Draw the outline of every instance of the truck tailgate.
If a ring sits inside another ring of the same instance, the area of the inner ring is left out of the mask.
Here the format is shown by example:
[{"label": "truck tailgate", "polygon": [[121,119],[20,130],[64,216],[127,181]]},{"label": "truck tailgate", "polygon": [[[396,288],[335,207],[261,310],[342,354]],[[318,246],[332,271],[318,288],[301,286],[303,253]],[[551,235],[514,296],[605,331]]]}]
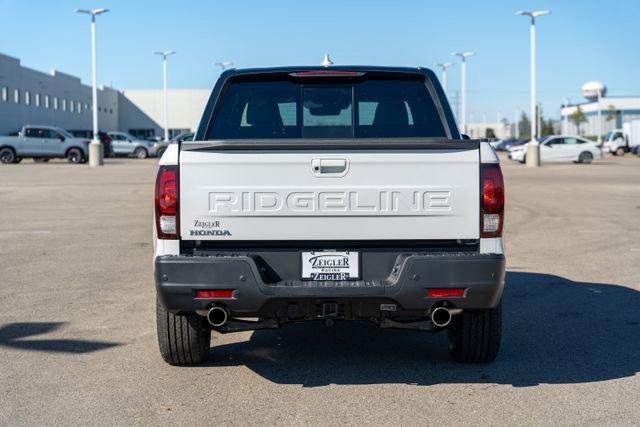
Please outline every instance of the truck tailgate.
[{"label": "truck tailgate", "polygon": [[181,235],[182,240],[266,241],[301,240],[412,240],[479,239],[479,149],[475,148],[448,149],[286,150],[183,150],[180,155],[180,213]]}]

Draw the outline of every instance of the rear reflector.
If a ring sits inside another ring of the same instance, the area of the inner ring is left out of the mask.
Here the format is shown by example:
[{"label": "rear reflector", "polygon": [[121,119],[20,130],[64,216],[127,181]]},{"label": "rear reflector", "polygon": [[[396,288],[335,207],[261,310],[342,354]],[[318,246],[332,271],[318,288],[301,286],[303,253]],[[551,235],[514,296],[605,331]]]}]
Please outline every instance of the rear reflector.
[{"label": "rear reflector", "polygon": [[502,234],[504,219],[504,204],[505,200],[503,176],[499,164],[483,164],[481,169],[482,189],[481,214],[481,237],[485,238],[500,237]]},{"label": "rear reflector", "polygon": [[233,298],[233,290],[196,290],[196,298],[210,299],[227,298]]},{"label": "rear reflector", "polygon": [[427,296],[430,298],[459,297],[464,297],[465,288],[431,288],[427,290]]}]

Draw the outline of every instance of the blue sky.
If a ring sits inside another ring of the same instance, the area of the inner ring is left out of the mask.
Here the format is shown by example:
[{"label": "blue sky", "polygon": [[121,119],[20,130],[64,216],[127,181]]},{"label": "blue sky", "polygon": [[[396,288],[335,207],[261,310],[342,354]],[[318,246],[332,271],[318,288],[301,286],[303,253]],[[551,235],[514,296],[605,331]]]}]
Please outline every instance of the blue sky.
[{"label": "blue sky", "polygon": [[[20,58],[23,65],[40,70],[55,69],[81,77],[84,82],[90,82],[89,18],[72,12],[76,8],[108,7],[112,11],[98,18],[98,82],[121,89],[161,88],[161,61],[151,53],[156,50],[172,49],[178,51],[169,64],[169,86],[183,88],[211,88],[220,72],[213,64],[221,60],[233,60],[237,67],[302,64],[318,64],[326,50],[337,64],[409,65],[435,67],[435,63],[454,60],[450,55],[452,51],[471,50],[478,54],[468,62],[468,109],[470,121],[495,120],[499,112],[511,120],[516,108],[529,110],[529,28],[527,19],[513,15],[519,9],[551,9],[553,14],[538,20],[539,97],[546,115],[558,117],[562,97],[567,96],[574,102],[582,101],[579,90],[583,82],[600,79],[608,86],[610,95],[640,95],[640,0],[523,1],[473,0],[423,1],[382,0],[264,1],[228,1],[55,0],[0,0],[0,52]],[[457,62],[449,73],[449,92],[453,95],[459,88],[460,68]]]}]

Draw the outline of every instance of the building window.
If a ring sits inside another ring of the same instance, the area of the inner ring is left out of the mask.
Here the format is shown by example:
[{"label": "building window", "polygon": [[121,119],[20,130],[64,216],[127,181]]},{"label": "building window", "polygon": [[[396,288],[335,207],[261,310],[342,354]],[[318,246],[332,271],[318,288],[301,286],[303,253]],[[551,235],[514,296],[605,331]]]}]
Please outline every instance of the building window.
[{"label": "building window", "polygon": [[27,105],[27,106],[31,104],[31,95],[29,91],[25,91],[25,105]]},{"label": "building window", "polygon": [[19,104],[20,102],[20,93],[18,89],[15,89],[14,92],[14,102],[15,104]]},{"label": "building window", "polygon": [[71,113],[75,112],[75,105],[73,101],[70,101],[70,112],[73,112]]},{"label": "building window", "polygon": [[45,95],[44,100],[44,105],[46,109],[49,109],[50,105],[49,102],[49,96],[47,95]]},{"label": "building window", "polygon": [[87,103],[85,103],[84,106],[84,111],[87,111],[89,108]]},{"label": "building window", "polygon": [[149,138],[155,136],[155,129],[129,129],[129,133],[135,137],[138,138],[142,139]]},{"label": "building window", "polygon": [[67,110],[67,103],[66,99],[62,99],[62,110],[65,111]]},{"label": "building window", "polygon": [[34,98],[35,104],[36,107],[40,107],[40,94],[38,93],[36,93]]},{"label": "building window", "polygon": [[113,110],[111,107],[109,110],[110,115],[111,114],[113,114]]},{"label": "building window", "polygon": [[77,113],[80,114],[81,114],[81,103],[78,101],[76,104],[77,109]]},{"label": "building window", "polygon": [[2,100],[3,102],[7,102],[8,100],[8,89],[5,85],[5,87],[2,87]]},{"label": "building window", "polygon": [[59,98],[55,97],[53,99],[53,104],[54,110],[58,110],[58,99]]}]

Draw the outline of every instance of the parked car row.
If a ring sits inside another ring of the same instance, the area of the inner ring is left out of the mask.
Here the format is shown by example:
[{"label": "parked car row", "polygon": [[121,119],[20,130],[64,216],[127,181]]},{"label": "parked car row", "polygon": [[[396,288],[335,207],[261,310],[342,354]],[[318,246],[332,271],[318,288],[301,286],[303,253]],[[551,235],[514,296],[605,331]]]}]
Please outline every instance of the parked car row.
[{"label": "parked car row", "polygon": [[[65,158],[72,163],[84,163],[88,158],[88,146],[93,138],[93,132],[89,130],[67,130],[54,126],[27,125],[14,135],[0,136],[0,163],[18,163],[24,158],[32,158],[37,162],[46,162],[53,158]],[[106,132],[100,131],[98,135],[104,150],[105,157],[122,156],[132,156],[143,159],[149,157],[161,157],[170,142],[178,142],[187,139],[193,138],[193,133],[186,133],[179,135],[168,143],[161,140],[143,140],[125,132]]]}]

